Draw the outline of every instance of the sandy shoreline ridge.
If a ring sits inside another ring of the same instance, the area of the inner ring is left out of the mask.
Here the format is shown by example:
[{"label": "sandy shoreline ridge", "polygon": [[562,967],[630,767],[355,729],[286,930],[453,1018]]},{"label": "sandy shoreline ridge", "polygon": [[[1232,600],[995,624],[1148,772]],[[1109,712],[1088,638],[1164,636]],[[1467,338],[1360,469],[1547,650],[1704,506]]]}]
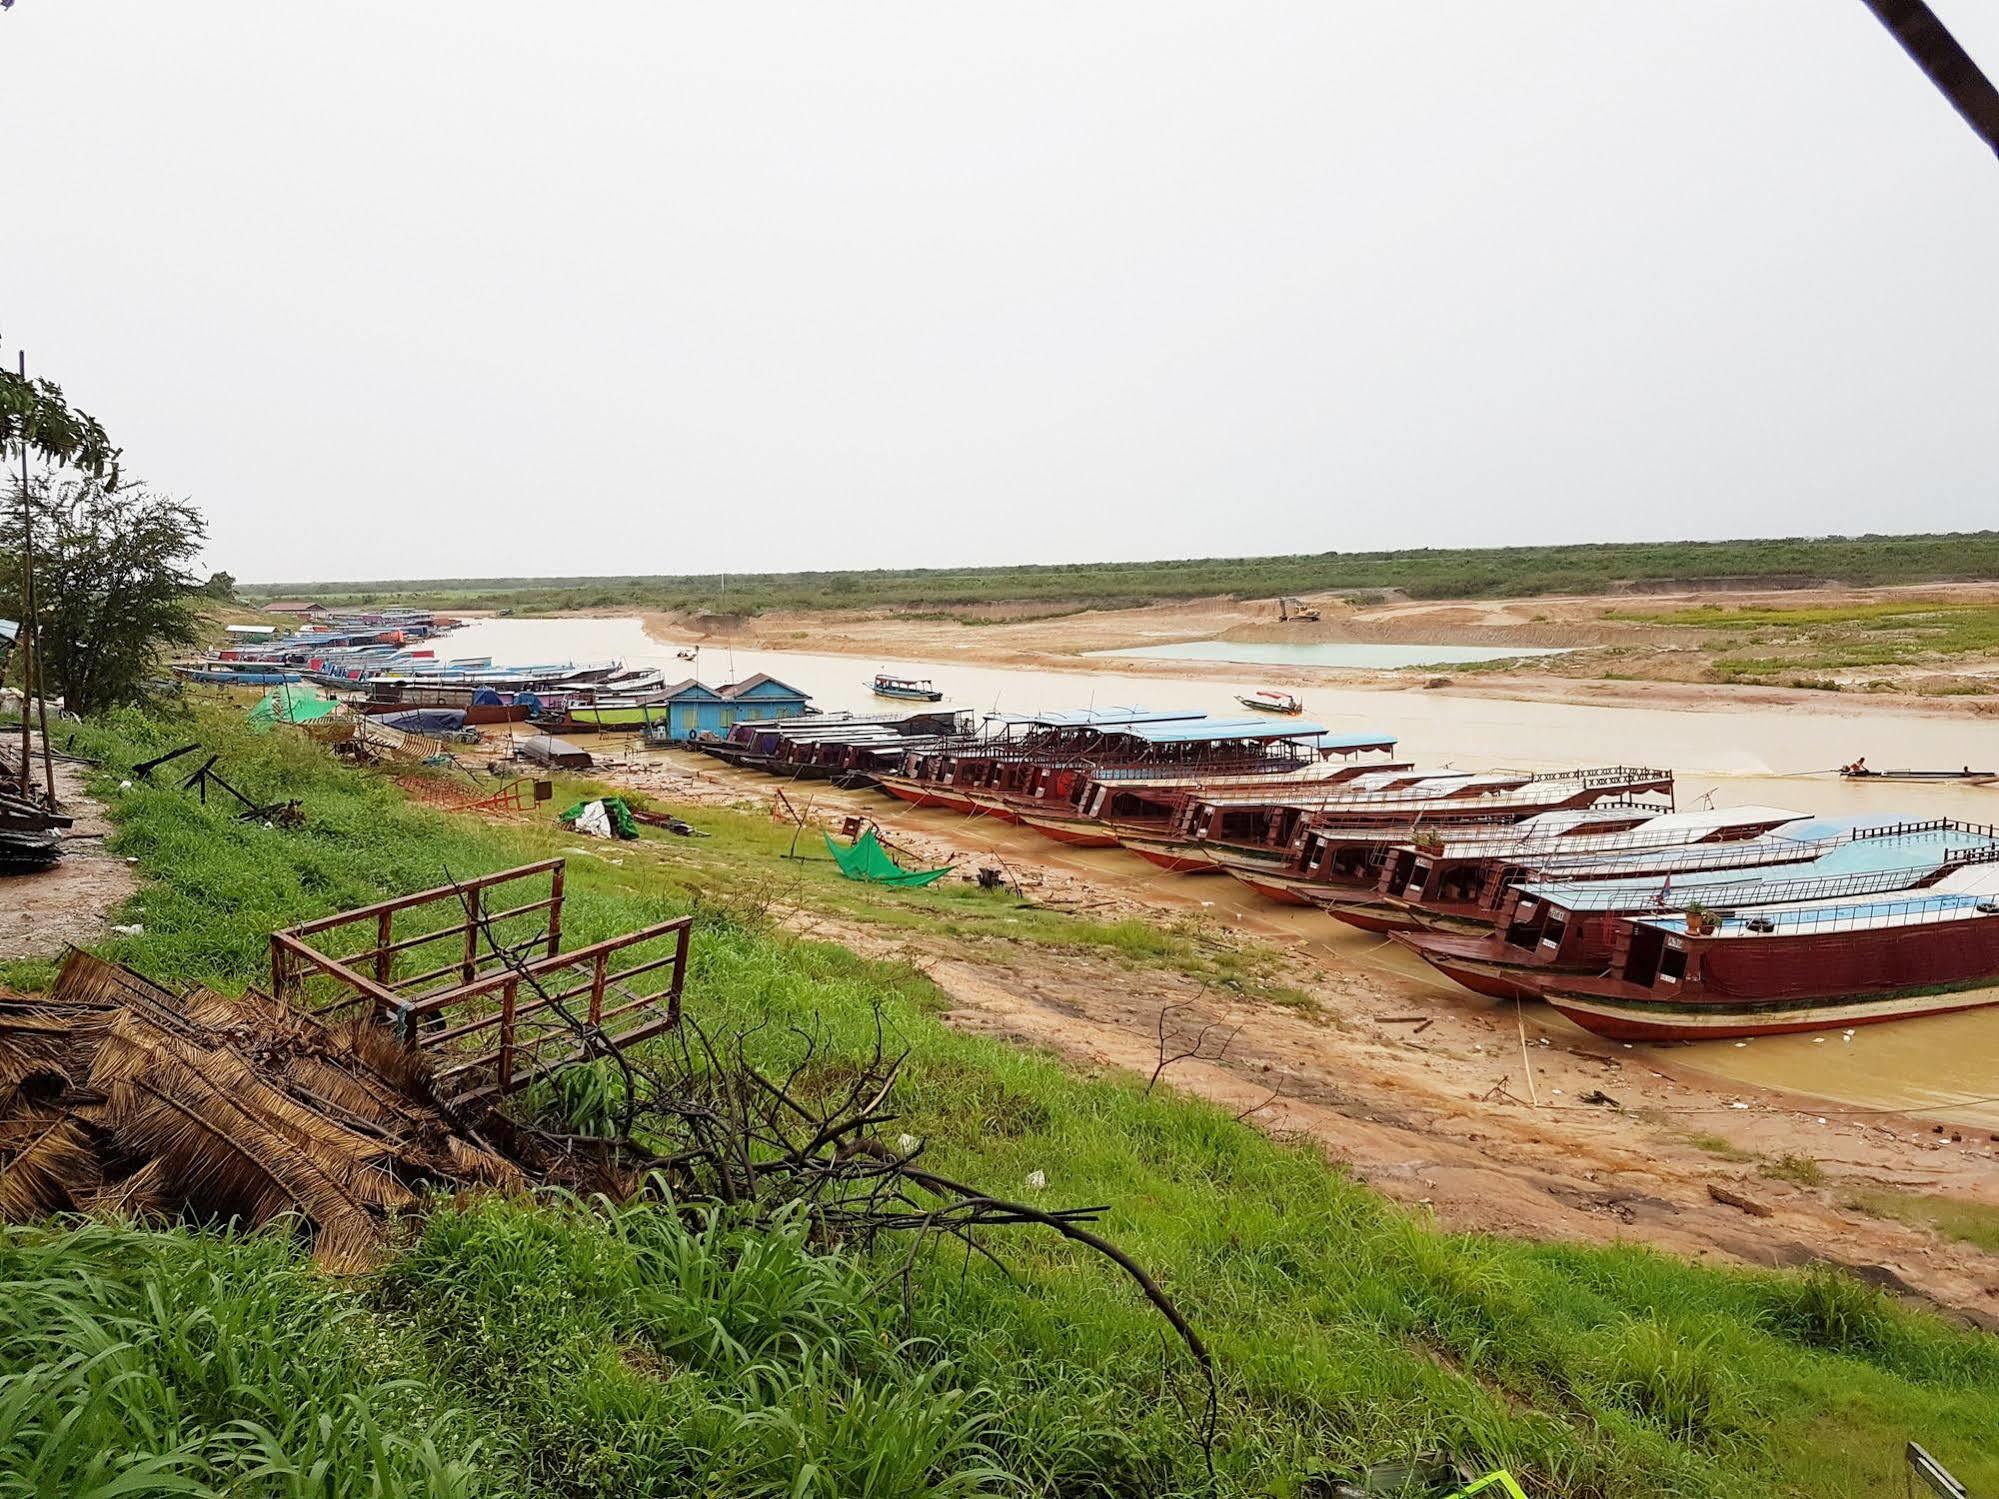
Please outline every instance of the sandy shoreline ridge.
[{"label": "sandy shoreline ridge", "polygon": [[[1999,657],[1911,661],[1828,676],[1847,690],[1713,681],[1714,643],[1700,630],[1606,619],[1605,614],[1637,608],[1666,615],[1697,608],[1861,609],[1887,601],[1999,607],[1999,585],[1969,584],[1898,588],[1664,593],[1635,598],[1578,597],[1483,601],[1395,602],[1357,608],[1334,597],[1318,601],[1326,617],[1319,623],[1278,623],[1270,601],[1217,598],[1165,602],[1137,608],[1060,610],[1044,605],[929,611],[771,611],[752,616],[639,612],[647,634],[658,642],[848,655],[894,661],[1088,672],[1115,665],[1089,654],[1192,641],[1435,644],[1561,648],[1569,654],[1472,667],[1447,665],[1390,671],[1145,658],[1145,675],[1237,680],[1249,672],[1271,687],[1295,691],[1324,686],[1393,692],[1425,689],[1472,697],[1713,711],[1795,704],[1859,716],[1887,713],[1952,718],[1999,716]],[[632,617],[634,610],[609,608],[564,617]]]}]

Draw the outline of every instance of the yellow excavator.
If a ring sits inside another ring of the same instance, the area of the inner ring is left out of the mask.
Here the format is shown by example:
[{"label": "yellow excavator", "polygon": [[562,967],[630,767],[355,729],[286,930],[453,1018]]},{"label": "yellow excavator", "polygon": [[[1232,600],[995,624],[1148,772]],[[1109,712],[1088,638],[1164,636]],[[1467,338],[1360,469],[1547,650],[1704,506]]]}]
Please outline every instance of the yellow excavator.
[{"label": "yellow excavator", "polygon": [[1322,616],[1318,607],[1305,605],[1301,600],[1295,597],[1280,597],[1278,601],[1280,622],[1318,622]]}]

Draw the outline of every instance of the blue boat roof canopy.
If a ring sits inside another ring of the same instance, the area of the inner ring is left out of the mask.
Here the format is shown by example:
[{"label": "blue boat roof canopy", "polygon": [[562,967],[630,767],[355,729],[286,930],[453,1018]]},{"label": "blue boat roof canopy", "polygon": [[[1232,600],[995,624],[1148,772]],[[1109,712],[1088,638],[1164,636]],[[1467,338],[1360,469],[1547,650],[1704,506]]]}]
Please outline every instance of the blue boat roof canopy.
[{"label": "blue boat roof canopy", "polygon": [[1266,718],[1203,718],[1185,721],[1130,724],[1118,731],[1151,744],[1189,743],[1250,740],[1273,741],[1322,739],[1327,732],[1323,726],[1307,722],[1276,723]]}]

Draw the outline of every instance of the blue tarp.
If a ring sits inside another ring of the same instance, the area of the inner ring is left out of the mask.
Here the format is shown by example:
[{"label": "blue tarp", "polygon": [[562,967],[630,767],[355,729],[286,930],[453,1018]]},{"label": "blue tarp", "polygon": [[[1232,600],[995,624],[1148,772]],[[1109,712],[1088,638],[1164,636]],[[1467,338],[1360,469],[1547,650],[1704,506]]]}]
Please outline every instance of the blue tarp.
[{"label": "blue tarp", "polygon": [[458,732],[464,728],[466,715],[463,710],[440,708],[419,708],[380,716],[377,721],[386,726],[406,733],[438,735]]}]

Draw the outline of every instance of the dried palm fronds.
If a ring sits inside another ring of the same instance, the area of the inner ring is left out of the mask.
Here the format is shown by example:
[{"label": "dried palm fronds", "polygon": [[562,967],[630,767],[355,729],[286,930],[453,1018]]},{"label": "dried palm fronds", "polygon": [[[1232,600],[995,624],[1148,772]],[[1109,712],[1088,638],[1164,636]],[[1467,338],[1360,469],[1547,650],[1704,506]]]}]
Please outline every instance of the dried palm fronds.
[{"label": "dried palm fronds", "polygon": [[353,1270],[369,1264],[393,1216],[419,1207],[424,1188],[523,1187],[524,1174],[438,1106],[429,1089],[427,1063],[391,1033],[365,1022],[331,1026],[253,990],[236,999],[201,989],[180,997],[129,970],[73,950],[48,998],[0,997],[0,1219],[23,1221],[65,1211],[105,1212],[131,1217],[174,1215],[257,1226],[295,1218],[313,1238],[317,1259],[330,1270]]}]

